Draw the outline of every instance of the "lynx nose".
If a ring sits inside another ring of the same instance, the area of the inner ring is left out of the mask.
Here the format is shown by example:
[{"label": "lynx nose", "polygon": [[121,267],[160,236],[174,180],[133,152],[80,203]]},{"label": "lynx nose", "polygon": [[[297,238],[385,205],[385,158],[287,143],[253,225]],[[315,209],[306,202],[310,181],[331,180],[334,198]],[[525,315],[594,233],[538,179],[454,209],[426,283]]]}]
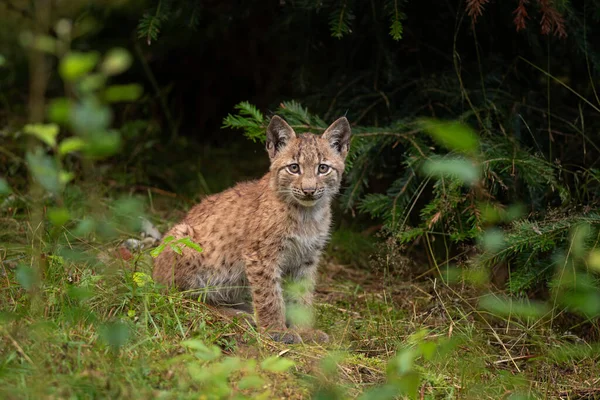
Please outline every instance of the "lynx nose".
[{"label": "lynx nose", "polygon": [[307,196],[313,196],[316,191],[316,187],[312,187],[306,188],[303,187],[302,190],[303,194]]}]

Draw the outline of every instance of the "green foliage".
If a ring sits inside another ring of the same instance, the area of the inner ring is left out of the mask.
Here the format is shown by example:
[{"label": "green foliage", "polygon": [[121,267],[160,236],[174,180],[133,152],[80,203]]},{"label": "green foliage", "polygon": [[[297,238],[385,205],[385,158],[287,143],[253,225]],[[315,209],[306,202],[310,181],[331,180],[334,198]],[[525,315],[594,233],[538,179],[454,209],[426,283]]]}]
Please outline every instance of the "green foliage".
[{"label": "green foliage", "polygon": [[177,255],[182,255],[182,248],[189,248],[197,252],[203,252],[202,248],[189,237],[185,237],[176,239],[172,236],[168,236],[164,238],[162,243],[151,251],[150,254],[155,258],[159,256],[166,248],[168,245]]},{"label": "green foliage", "polygon": [[166,1],[159,0],[154,11],[149,11],[144,14],[138,24],[137,30],[138,38],[144,39],[148,45],[157,40],[163,23],[169,18],[169,3]]},{"label": "green foliage", "polygon": [[330,31],[332,36],[336,38],[341,39],[344,35],[352,33],[351,24],[355,17],[352,12],[350,7],[349,0],[341,0],[336,6],[330,13],[329,20]]}]

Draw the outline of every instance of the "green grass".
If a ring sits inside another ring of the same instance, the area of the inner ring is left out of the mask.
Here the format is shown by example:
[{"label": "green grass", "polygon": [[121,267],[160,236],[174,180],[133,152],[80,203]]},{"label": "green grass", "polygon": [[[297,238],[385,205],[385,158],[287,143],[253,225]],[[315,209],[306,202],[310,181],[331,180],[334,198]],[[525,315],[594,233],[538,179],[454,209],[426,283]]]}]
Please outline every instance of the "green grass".
[{"label": "green grass", "polygon": [[[31,273],[31,226],[23,219],[16,219],[11,215],[0,220],[3,242],[0,254],[0,398],[155,398],[354,398],[394,398],[399,389],[423,399],[452,398],[507,398],[521,394],[533,398],[583,397],[600,394],[598,349],[586,341],[550,325],[549,319],[533,320],[495,316],[477,309],[477,300],[483,292],[466,285],[448,286],[433,277],[407,282],[402,275],[339,263],[333,250],[322,265],[317,294],[316,326],[330,334],[332,341],[326,345],[285,345],[265,339],[240,321],[224,321],[208,307],[178,292],[164,292],[147,280],[152,268],[152,258],[145,252],[126,262],[115,256],[114,250],[120,241],[65,241],[51,229],[44,239],[44,267],[40,278]],[[158,212],[151,216],[162,228],[170,224]],[[337,249],[344,245],[346,233],[335,235]]]}]

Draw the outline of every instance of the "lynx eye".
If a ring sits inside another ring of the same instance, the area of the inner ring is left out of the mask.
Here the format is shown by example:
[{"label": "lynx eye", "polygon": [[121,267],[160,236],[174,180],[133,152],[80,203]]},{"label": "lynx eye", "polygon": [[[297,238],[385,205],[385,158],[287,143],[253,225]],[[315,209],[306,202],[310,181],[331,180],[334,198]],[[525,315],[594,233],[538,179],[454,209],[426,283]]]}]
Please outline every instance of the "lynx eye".
[{"label": "lynx eye", "polygon": [[298,164],[290,164],[287,168],[290,173],[294,174],[298,174],[300,170],[300,168]]},{"label": "lynx eye", "polygon": [[318,169],[319,174],[325,174],[329,172],[331,168],[329,165],[325,164],[320,164],[318,168]]}]

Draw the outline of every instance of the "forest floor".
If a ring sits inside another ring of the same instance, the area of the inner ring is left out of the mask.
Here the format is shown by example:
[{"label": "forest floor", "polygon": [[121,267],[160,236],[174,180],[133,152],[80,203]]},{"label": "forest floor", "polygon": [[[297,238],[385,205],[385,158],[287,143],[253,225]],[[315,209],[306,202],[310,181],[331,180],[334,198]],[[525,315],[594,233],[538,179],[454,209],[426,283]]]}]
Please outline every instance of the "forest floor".
[{"label": "forest floor", "polygon": [[[33,229],[25,220],[12,217],[0,218],[0,312],[0,398],[241,398],[353,398],[363,395],[365,399],[395,398],[396,394],[386,384],[402,375],[405,389],[418,399],[449,398],[600,398],[600,360],[589,355],[593,346],[578,336],[552,327],[552,321],[498,317],[477,308],[481,291],[465,285],[448,285],[431,276],[408,279],[405,273],[391,273],[384,268],[343,265],[328,253],[321,266],[316,299],[316,326],[330,335],[331,343],[287,345],[268,340],[240,321],[225,321],[201,303],[175,292],[161,294],[148,279],[153,261],[146,251],[125,262],[114,251],[120,242],[84,242],[68,244],[84,250],[77,260],[46,254],[43,283],[27,278],[31,251],[27,240]],[[168,216],[163,212],[151,216],[162,230],[179,214]]]}]

